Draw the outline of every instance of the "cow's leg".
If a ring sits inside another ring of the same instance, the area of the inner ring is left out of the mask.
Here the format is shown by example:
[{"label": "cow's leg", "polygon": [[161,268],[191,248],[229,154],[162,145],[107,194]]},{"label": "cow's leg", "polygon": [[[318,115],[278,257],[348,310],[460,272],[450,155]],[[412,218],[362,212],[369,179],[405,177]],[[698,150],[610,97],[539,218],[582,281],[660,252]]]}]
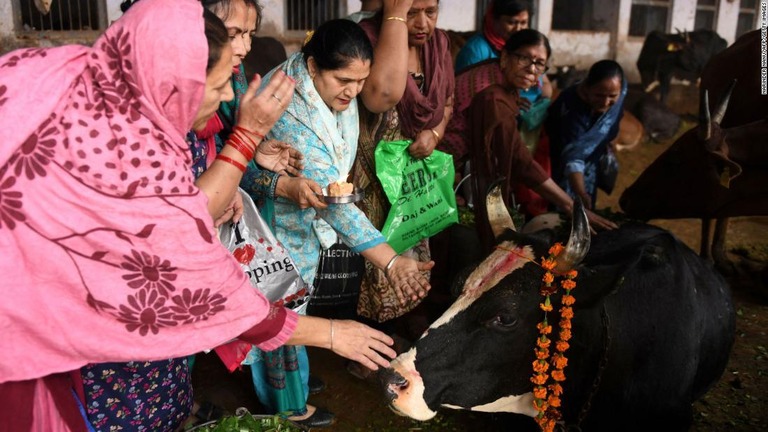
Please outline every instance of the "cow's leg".
[{"label": "cow's leg", "polygon": [[725,242],[729,218],[723,217],[725,218],[718,218],[716,221],[711,250],[712,250],[712,257],[716,267],[725,274],[731,274],[735,271],[734,264],[727,256]]},{"label": "cow's leg", "polygon": [[707,218],[703,218],[701,228],[701,234],[700,257],[707,259],[711,257],[710,250],[710,246],[709,242],[711,227],[711,219]]},{"label": "cow's leg", "polygon": [[671,82],[673,75],[675,61],[674,58],[665,58],[660,60],[657,73],[659,84],[660,102],[665,105],[670,91]]}]

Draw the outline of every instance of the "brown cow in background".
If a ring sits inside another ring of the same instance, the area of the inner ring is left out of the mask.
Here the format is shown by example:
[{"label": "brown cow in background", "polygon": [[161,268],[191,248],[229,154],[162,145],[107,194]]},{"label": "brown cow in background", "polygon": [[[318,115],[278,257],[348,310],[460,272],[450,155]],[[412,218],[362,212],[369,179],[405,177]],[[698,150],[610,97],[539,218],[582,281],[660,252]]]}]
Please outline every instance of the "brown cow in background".
[{"label": "brown cow in background", "polygon": [[[723,100],[711,119],[708,104],[708,95],[705,89],[701,102],[700,126],[688,131],[652,163],[624,193],[620,200],[621,207],[630,216],[642,219],[665,218],[702,218],[702,255],[709,256],[709,220],[718,218],[711,251],[711,255],[720,268],[729,268],[724,248],[727,218],[737,216],[751,216],[768,215],[768,119],[764,118],[755,122],[729,128],[721,128],[721,123],[726,113],[730,92],[726,91]],[[728,69],[737,69],[733,62],[728,62]],[[733,100],[736,106],[749,102]],[[763,96],[760,103],[766,104],[768,97]],[[759,68],[753,68],[753,74],[759,74]],[[753,95],[759,95],[759,89],[753,89]],[[708,68],[722,66],[719,64],[710,64]]]},{"label": "brown cow in background", "polygon": [[[706,89],[715,100],[724,96],[728,87],[737,79],[738,83],[732,90],[730,109],[715,114],[712,137],[706,141],[697,140],[691,132],[682,137],[649,167],[621,198],[621,206],[630,216],[653,218],[678,218],[687,217],[702,218],[701,254],[705,256],[712,256],[721,268],[728,263],[725,252],[725,239],[729,216],[768,215],[768,125],[768,96],[761,95],[760,80],[760,31],[756,30],[743,35],[732,46],[712,57],[701,76],[701,88]],[[735,163],[737,171],[729,171],[728,175],[734,182],[725,182],[723,169],[731,163]],[[712,218],[717,218],[711,249],[709,239]],[[669,196],[664,202],[653,202],[661,192]],[[737,172],[742,172],[738,177],[733,176]],[[704,165],[696,165],[699,159]]]},{"label": "brown cow in background", "polygon": [[720,100],[732,81],[736,79],[739,83],[733,90],[730,107],[723,118],[721,126],[725,128],[746,124],[768,117],[768,96],[761,95],[760,75],[761,65],[760,30],[755,30],[742,36],[726,50],[721,52],[713,57],[702,73],[700,87],[709,91],[710,100]]}]

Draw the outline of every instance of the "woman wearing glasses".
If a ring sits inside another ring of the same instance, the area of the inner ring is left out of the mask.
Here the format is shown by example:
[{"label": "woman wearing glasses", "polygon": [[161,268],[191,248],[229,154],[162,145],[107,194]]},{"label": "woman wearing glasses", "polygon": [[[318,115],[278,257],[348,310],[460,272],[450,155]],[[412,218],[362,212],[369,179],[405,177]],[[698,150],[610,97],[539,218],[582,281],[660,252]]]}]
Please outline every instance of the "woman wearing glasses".
[{"label": "woman wearing glasses", "polygon": [[[520,136],[517,116],[520,109],[520,91],[534,85],[546,70],[551,51],[548,39],[538,31],[527,29],[516,33],[507,40],[500,58],[502,77],[501,82],[490,86],[475,96],[467,110],[467,135],[471,165],[471,180],[474,197],[484,197],[491,183],[503,178],[502,189],[504,198],[508,204],[513,184],[521,182],[542,196],[550,203],[568,212],[572,210],[573,201],[547,174],[532,158]],[[484,199],[476,199],[474,203],[476,225],[483,247],[488,251],[493,245],[493,236],[487,221]],[[601,228],[613,228],[614,224],[592,213],[588,213],[591,225]]]},{"label": "woman wearing glasses", "polygon": [[[473,65],[457,74],[455,87],[454,112],[446,128],[445,135],[437,149],[453,154],[457,172],[467,175],[469,169],[465,166],[469,156],[469,139],[467,134],[468,110],[474,96],[492,84],[501,84],[505,81],[499,57],[496,57]],[[535,82],[518,89],[519,98],[517,100],[518,113],[517,123],[521,138],[532,155],[549,176],[549,142],[540,136],[553,88],[546,79],[547,63],[542,63]],[[514,190],[515,202],[520,205],[521,212],[528,216],[535,216],[547,211],[548,202],[523,185],[517,185]],[[521,31],[530,36],[539,33],[528,29],[517,29],[513,34]],[[466,189],[462,194],[468,201],[472,199]],[[500,53],[504,53],[502,45]]]}]

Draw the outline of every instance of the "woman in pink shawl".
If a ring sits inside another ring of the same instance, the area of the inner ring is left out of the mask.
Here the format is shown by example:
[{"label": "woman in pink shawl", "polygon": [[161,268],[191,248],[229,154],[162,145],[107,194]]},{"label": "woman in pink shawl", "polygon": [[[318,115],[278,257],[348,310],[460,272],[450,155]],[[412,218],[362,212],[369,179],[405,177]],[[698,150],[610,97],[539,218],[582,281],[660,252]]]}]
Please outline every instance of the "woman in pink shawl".
[{"label": "woman in pink shawl", "polygon": [[[260,293],[253,289],[234,258],[216,239],[212,215],[225,213],[242,174],[239,167],[255,152],[258,162],[277,169],[287,167],[286,149],[273,146],[257,147],[261,136],[280,116],[293,89],[292,80],[283,77],[257,95],[258,79],[244,98],[239,121],[245,143],[228,142],[218,159],[200,180],[204,192],[195,184],[190,167],[191,156],[183,135],[195,124],[205,123],[222,101],[232,97],[228,74],[219,83],[205,74],[208,56],[218,67],[230,64],[231,49],[226,45],[207,49],[202,7],[196,0],[142,0],[104,33],[92,48],[80,46],[17,50],[0,58],[0,127],[11,132],[0,148],[0,239],[4,259],[0,263],[5,299],[0,305],[0,405],[8,415],[0,416],[0,430],[85,430],[68,374],[88,363],[168,359],[206,350],[238,337],[268,351],[286,343],[320,346],[375,368],[389,364],[383,355],[392,356],[390,337],[352,321],[331,322],[272,307]],[[40,91],[28,93],[28,82],[34,81]]]}]

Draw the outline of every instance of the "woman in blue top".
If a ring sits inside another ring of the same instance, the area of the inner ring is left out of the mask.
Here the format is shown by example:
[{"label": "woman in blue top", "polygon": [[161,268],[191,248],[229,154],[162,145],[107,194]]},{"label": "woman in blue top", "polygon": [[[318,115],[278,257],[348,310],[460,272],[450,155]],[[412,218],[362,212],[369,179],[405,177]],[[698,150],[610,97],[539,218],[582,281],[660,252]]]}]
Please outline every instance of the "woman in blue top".
[{"label": "woman in blue top", "polygon": [[483,22],[482,31],[469,38],[457,56],[454,69],[457,73],[470,66],[488,59],[499,57],[506,40],[513,34],[520,30],[528,28],[532,12],[531,2],[516,0],[494,0],[486,11]]},{"label": "woman in blue top", "polygon": [[607,152],[617,136],[623,112],[623,105],[627,90],[627,84],[621,66],[613,60],[603,60],[596,63],[591,67],[585,80],[563,91],[549,109],[545,127],[550,138],[552,166],[552,178],[572,197],[580,197],[587,208],[594,208],[597,190],[597,177],[600,158]]}]

